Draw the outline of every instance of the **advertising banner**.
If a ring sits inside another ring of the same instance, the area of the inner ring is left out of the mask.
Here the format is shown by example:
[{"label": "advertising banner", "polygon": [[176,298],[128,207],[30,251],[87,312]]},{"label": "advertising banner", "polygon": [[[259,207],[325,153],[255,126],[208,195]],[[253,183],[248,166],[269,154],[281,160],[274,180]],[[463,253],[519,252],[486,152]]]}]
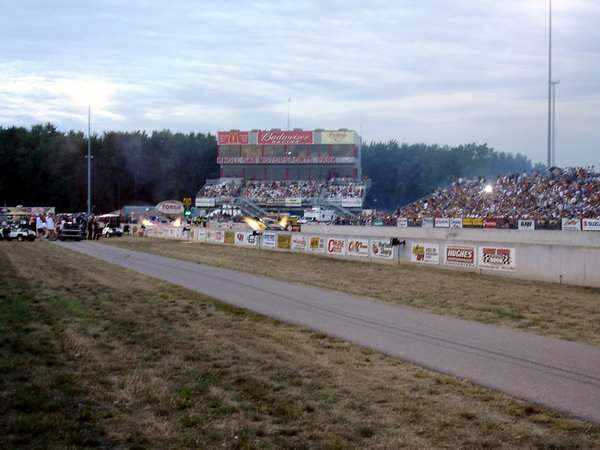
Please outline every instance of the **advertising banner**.
[{"label": "advertising banner", "polygon": [[221,230],[208,230],[207,233],[207,241],[213,243],[223,243],[224,241],[224,232]]},{"label": "advertising banner", "polygon": [[600,231],[600,219],[583,219],[583,230],[586,231]]},{"label": "advertising banner", "polygon": [[230,131],[228,132],[217,132],[218,138],[218,145],[247,145],[249,142],[249,131]]},{"label": "advertising banner", "polygon": [[308,245],[308,249],[306,249],[310,252],[317,253],[324,253],[325,247],[325,241],[322,237],[314,236],[309,239]]},{"label": "advertising banner", "polygon": [[533,220],[519,220],[518,223],[518,229],[524,231],[535,231],[535,221]]},{"label": "advertising banner", "polygon": [[214,207],[216,202],[215,198],[199,198],[199,197],[195,199],[195,206],[200,208],[205,207]]},{"label": "advertising banner", "polygon": [[479,267],[487,269],[501,270],[514,271],[516,268],[516,250],[513,248],[496,247],[486,246],[479,246]]},{"label": "advertising banner", "polygon": [[498,224],[496,219],[485,219],[483,224],[484,226],[484,228],[497,228],[497,226]]},{"label": "advertising banner", "polygon": [[321,131],[321,144],[330,144],[334,145],[339,144],[354,144],[356,139],[355,138],[355,131]]},{"label": "advertising banner", "polygon": [[381,240],[370,240],[370,256],[373,258],[392,260],[394,256],[393,252],[393,248],[389,241]]},{"label": "advertising banner", "polygon": [[439,244],[423,243],[413,243],[412,246],[411,257],[411,261],[414,262],[428,264],[440,264],[440,259]]},{"label": "advertising banner", "polygon": [[463,228],[463,219],[461,218],[451,218],[450,221],[450,228],[453,229],[459,229]]},{"label": "advertising banner", "polygon": [[313,144],[313,131],[258,131],[258,145],[304,145]]},{"label": "advertising banner", "polygon": [[397,227],[402,228],[408,228],[408,219],[406,218],[398,218],[397,221]]},{"label": "advertising banner", "polygon": [[355,208],[360,208],[362,205],[362,198],[342,198],[341,203],[342,207]]},{"label": "advertising banner", "polygon": [[207,238],[207,230],[204,228],[196,228],[195,233],[196,240],[204,242]]},{"label": "advertising banner", "polygon": [[342,256],[345,255],[346,246],[346,242],[344,239],[332,238],[327,239],[327,253],[330,255]]},{"label": "advertising banner", "polygon": [[580,219],[572,218],[563,218],[562,221],[562,230],[565,231],[581,231],[581,221]]},{"label": "advertising banner", "polygon": [[425,228],[433,228],[434,226],[434,218],[423,218],[422,221],[422,227]]},{"label": "advertising banner", "polygon": [[183,214],[185,209],[183,203],[179,201],[175,200],[171,200],[167,201],[164,201],[157,204],[156,209],[158,212],[169,215],[179,215]]},{"label": "advertising banner", "polygon": [[292,237],[291,245],[291,249],[294,251],[306,251],[307,241],[305,236],[300,234],[293,234]]},{"label": "advertising banner", "polygon": [[286,250],[290,250],[291,248],[291,234],[287,234],[281,233],[277,235],[277,248],[279,249]]},{"label": "advertising banner", "polygon": [[302,206],[302,198],[298,197],[294,198],[286,198],[285,201],[285,206],[289,206],[291,207],[298,206]]},{"label": "advertising banner", "polygon": [[267,248],[275,248],[276,246],[276,233],[272,232],[264,232],[263,235],[262,245]]},{"label": "advertising banner", "polygon": [[224,232],[224,243],[230,245],[234,245],[235,243],[235,232],[231,230],[228,230]]},{"label": "advertising banner", "polygon": [[257,156],[217,156],[217,164],[329,164],[333,163],[342,164],[350,164],[355,162],[357,158],[351,157],[339,157],[326,155],[316,156],[307,156],[303,155],[291,156],[287,155],[277,156]]},{"label": "advertising banner", "polygon": [[476,228],[483,228],[484,224],[484,220],[480,218],[473,218],[472,221],[472,226]]},{"label": "advertising banner", "polygon": [[447,245],[445,255],[445,264],[453,266],[465,267],[470,268],[475,268],[477,264],[476,257],[476,249],[474,246],[466,245]]},{"label": "advertising banner", "polygon": [[369,241],[366,239],[362,239],[352,238],[347,241],[347,256],[365,257],[369,257]]},{"label": "advertising banner", "polygon": [[438,228],[449,228],[450,226],[450,219],[448,218],[435,218],[435,227]]},{"label": "advertising banner", "polygon": [[235,233],[235,244],[241,246],[255,246],[257,243],[257,237],[251,232],[241,232],[239,231]]}]

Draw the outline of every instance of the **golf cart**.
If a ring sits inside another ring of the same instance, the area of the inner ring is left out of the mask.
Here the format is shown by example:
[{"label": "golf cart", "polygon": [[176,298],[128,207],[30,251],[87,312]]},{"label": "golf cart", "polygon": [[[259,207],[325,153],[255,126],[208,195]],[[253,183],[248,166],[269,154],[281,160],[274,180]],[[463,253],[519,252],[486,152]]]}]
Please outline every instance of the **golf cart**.
[{"label": "golf cart", "polygon": [[102,236],[107,238],[114,237],[120,237],[124,234],[120,227],[120,216],[116,214],[105,214],[96,217],[97,221],[104,224],[104,226],[102,229]]},{"label": "golf cart", "polygon": [[69,240],[80,241],[84,236],[80,225],[74,221],[73,221],[63,223],[58,232],[57,238],[61,241]]},{"label": "golf cart", "polygon": [[9,229],[8,234],[4,234],[7,241],[11,241],[11,240],[15,239],[20,242],[26,241],[33,242],[36,238],[36,233],[28,227],[21,226],[20,224]]}]

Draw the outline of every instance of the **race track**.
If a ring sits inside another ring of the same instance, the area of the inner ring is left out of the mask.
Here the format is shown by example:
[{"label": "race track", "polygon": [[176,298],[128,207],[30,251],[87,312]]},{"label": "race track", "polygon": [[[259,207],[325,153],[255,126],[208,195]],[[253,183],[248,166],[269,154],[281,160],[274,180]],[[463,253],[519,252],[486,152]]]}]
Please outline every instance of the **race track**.
[{"label": "race track", "polygon": [[204,294],[213,298],[287,322],[299,325],[367,347],[371,348],[427,368],[470,380],[478,384],[500,390],[514,396],[564,412],[577,417],[600,423],[600,348],[523,333],[511,330],[432,314],[405,307],[387,304],[366,298],[355,297],[341,293],[203,265],[114,247],[92,242],[57,243],[62,246]]}]

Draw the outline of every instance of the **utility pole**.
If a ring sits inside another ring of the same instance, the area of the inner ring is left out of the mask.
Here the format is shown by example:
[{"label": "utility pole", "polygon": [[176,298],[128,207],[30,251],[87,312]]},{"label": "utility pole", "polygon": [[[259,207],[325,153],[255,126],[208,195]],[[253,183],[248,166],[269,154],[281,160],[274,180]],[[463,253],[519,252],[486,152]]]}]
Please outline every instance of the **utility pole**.
[{"label": "utility pole", "polygon": [[552,119],[552,0],[549,0],[549,50],[548,83],[548,111],[547,150],[547,161],[548,169],[552,164],[552,127],[551,123]]},{"label": "utility pole", "polygon": [[92,202],[91,179],[91,158],[92,160],[91,151],[91,105],[88,105],[88,137],[87,160],[87,164],[88,162],[87,169],[87,214],[90,215],[92,211]]},{"label": "utility pole", "polygon": [[556,166],[556,88],[560,81],[553,81],[552,84],[552,159],[552,166]]}]

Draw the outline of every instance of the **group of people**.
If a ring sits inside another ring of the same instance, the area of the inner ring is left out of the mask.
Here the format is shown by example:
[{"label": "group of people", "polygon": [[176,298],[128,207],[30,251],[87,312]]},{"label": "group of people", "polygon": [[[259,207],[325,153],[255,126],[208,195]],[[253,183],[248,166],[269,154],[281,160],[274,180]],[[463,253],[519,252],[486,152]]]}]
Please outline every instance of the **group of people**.
[{"label": "group of people", "polygon": [[90,240],[95,239],[99,239],[102,234],[103,224],[97,220],[95,216],[88,216],[84,214],[60,214],[46,213],[48,214],[24,215],[14,219],[4,218],[1,223],[3,231],[13,227],[27,228],[35,232],[38,239],[44,239],[53,240],[57,238],[59,234],[67,224],[74,226],[80,230],[81,236]]},{"label": "group of people", "polygon": [[436,217],[463,217],[482,218],[497,217],[511,220],[526,219],[543,221],[564,218],[600,218],[600,172],[595,171],[593,167],[585,168],[578,167],[562,169],[556,168],[545,174],[537,172],[507,175],[488,182],[482,178],[469,180],[459,179],[448,187],[436,191],[432,194],[403,208],[398,212],[399,216],[411,218]]},{"label": "group of people", "polygon": [[199,197],[210,198],[233,197],[239,196],[241,184],[231,181],[221,183],[213,184],[206,184],[201,190],[198,195]]},{"label": "group of people", "polygon": [[303,181],[250,181],[246,183],[242,192],[243,197],[258,203],[264,203],[266,204],[285,200],[287,198],[310,198],[319,197],[321,190],[325,184],[324,182],[315,180],[307,180]]},{"label": "group of people", "polygon": [[324,195],[327,199],[332,200],[352,199],[363,198],[366,188],[365,184],[360,181],[356,181],[352,179],[335,179],[326,184],[324,188]]}]

